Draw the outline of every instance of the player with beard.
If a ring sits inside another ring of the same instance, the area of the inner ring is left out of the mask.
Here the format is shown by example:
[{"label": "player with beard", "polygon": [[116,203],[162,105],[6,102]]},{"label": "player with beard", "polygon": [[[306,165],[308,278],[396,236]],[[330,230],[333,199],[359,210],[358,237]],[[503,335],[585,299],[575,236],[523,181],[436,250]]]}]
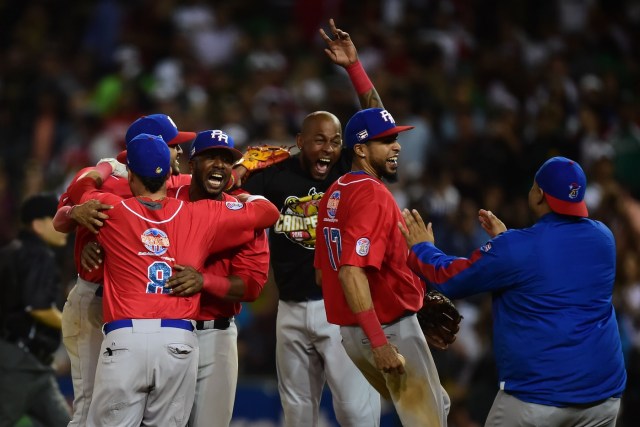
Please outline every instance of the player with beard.
[{"label": "player with beard", "polygon": [[421,308],[426,287],[406,264],[408,256],[403,237],[397,225],[403,218],[393,197],[381,180],[393,180],[397,174],[398,158],[401,148],[397,139],[399,133],[410,130],[413,126],[397,126],[389,111],[379,108],[361,110],[351,118],[345,128],[345,146],[354,152],[352,171],[339,178],[325,193],[318,208],[316,266],[322,272],[322,285],[328,322],[339,325],[343,345],[348,355],[374,388],[385,398],[392,401],[404,426],[446,426],[449,398],[441,386],[435,365],[415,313]]},{"label": "player with beard", "polygon": [[[252,302],[258,297],[268,277],[269,261],[269,249],[266,233],[260,230],[251,242],[229,251],[217,253],[206,260],[202,276],[195,270],[171,277],[167,283],[175,296],[186,296],[196,292],[203,281],[199,313],[196,324],[197,335],[200,349],[196,390],[196,395],[188,426],[229,426],[234,406],[238,372],[237,329],[233,318],[241,311],[241,302]],[[222,192],[229,180],[233,164],[243,156],[235,149],[233,139],[221,130],[207,130],[197,134],[191,146],[189,163],[192,175],[191,184],[169,191],[169,195],[185,201],[195,201],[207,199],[236,203],[237,198]]]},{"label": "player with beard", "polygon": [[[322,195],[333,182],[350,168],[350,155],[342,155],[342,131],[340,122],[336,116],[326,111],[317,111],[306,116],[296,140],[299,154],[251,176],[243,188],[253,194],[263,195],[281,209],[280,218],[270,231],[271,265],[279,292],[279,301],[276,324],[276,357],[279,393],[284,412],[284,426],[318,426],[320,400],[325,381],[331,390],[336,418],[341,426],[377,426],[380,422],[380,397],[368,383],[344,351],[338,327],[327,322],[321,288],[317,286],[313,263],[316,235],[317,208]],[[333,40],[321,29],[320,33],[329,47],[324,50],[332,61],[346,69],[363,107],[381,106],[381,101],[358,59],[356,48],[347,33],[336,28],[334,21],[329,21]]]}]

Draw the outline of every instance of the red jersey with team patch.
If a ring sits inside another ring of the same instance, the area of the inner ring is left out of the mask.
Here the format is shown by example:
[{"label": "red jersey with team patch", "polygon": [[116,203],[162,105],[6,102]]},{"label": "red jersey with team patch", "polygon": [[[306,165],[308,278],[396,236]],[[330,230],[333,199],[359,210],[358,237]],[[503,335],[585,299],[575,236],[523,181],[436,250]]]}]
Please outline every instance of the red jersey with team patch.
[{"label": "red jersey with team patch", "polygon": [[[269,262],[269,249],[267,236],[265,230],[255,231],[255,238],[243,245],[229,250],[210,255],[205,262],[203,273],[227,277],[231,275],[240,277],[246,285],[245,297],[243,300],[252,301],[260,294],[268,278]],[[209,320],[230,317],[238,314],[243,306],[238,302],[228,301],[209,294],[203,288],[200,301],[200,311],[197,320]],[[184,201],[189,201],[189,185],[168,191],[168,195]],[[236,198],[223,192],[224,201],[237,202]]]},{"label": "red jersey with team patch", "polygon": [[345,298],[338,275],[341,266],[346,265],[361,267],[365,269],[375,310],[381,323],[393,322],[409,311],[415,312],[421,307],[424,296],[424,288],[419,279],[407,266],[408,250],[404,239],[396,224],[400,221],[404,222],[400,211],[392,195],[380,180],[363,172],[353,172],[342,176],[326,191],[320,203],[316,233],[315,267],[322,270],[322,286],[328,322],[340,325],[358,325],[357,321]]},{"label": "red jersey with team patch", "polygon": [[[92,233],[84,227],[77,227],[74,244],[74,262],[79,277],[86,281],[99,284],[103,284],[103,266],[102,264],[96,269],[88,271],[81,266],[81,256],[83,248],[89,243],[96,240],[96,235]],[[132,194],[126,177],[120,177],[112,175],[102,183],[100,190],[105,193],[110,193],[123,198],[131,198]],[[74,206],[69,197],[69,192],[71,187],[78,179],[78,177],[93,169],[93,167],[89,167],[81,170],[75,175],[67,190],[60,198],[58,209],[65,205]],[[180,186],[190,182],[192,175],[183,174],[178,175],[173,175],[168,179],[167,184],[168,188]],[[110,211],[104,211],[108,215]]]},{"label": "red jersey with team patch", "polygon": [[[75,202],[82,203],[92,198],[115,207],[109,211],[109,218],[98,234],[98,241],[105,249],[103,311],[105,322],[121,319],[168,318],[196,318],[198,314],[200,294],[190,297],[178,297],[170,295],[164,285],[172,273],[172,267],[176,264],[189,265],[201,270],[209,253],[227,250],[253,240],[258,209],[258,204],[269,204],[265,200],[245,204],[234,202],[222,202],[206,200],[190,203],[171,198],[155,201],[144,198],[132,198],[126,199],[96,190],[93,179],[82,179],[72,186],[69,197]],[[277,210],[271,204],[269,219],[275,221],[278,216]]]}]

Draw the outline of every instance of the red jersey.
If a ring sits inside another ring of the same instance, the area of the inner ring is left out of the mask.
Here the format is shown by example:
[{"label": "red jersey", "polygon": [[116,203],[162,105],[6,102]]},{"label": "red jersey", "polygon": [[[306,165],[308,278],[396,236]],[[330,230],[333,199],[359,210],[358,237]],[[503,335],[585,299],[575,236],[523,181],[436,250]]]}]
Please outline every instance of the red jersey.
[{"label": "red jersey", "polygon": [[341,266],[348,265],[364,268],[367,276],[374,308],[381,323],[389,323],[396,320],[408,311],[417,311],[423,304],[424,288],[419,279],[407,266],[408,252],[405,241],[396,224],[400,221],[404,222],[400,211],[392,195],[380,180],[363,172],[354,172],[343,175],[325,192],[319,205],[314,266],[322,271],[322,286],[328,322],[340,325],[358,325],[357,321],[346,300],[338,275]]},{"label": "red jersey", "polygon": [[[74,261],[77,273],[80,278],[89,282],[103,284],[103,264],[100,264],[98,268],[88,271],[81,266],[81,254],[83,249],[88,243],[96,240],[96,235],[92,233],[84,227],[77,227],[74,245]],[[102,192],[114,194],[122,198],[130,198],[132,195],[127,178],[112,175],[104,181],[100,189]],[[69,198],[69,192],[71,187],[78,179],[83,174],[93,169],[93,167],[88,167],[79,171],[74,177],[66,191],[60,198],[58,209],[66,205],[73,206],[72,202]],[[168,179],[167,184],[168,188],[183,185],[190,182],[192,176],[185,174],[173,175]]]},{"label": "red jersey", "polygon": [[[97,241],[105,248],[103,310],[105,322],[121,319],[168,318],[196,318],[199,310],[200,294],[189,297],[178,297],[170,295],[164,285],[172,273],[172,267],[176,264],[189,265],[201,270],[208,254],[230,249],[254,239],[254,226],[258,221],[259,204],[270,204],[265,201],[258,201],[247,204],[206,200],[190,203],[171,198],[155,201],[144,198],[132,198],[126,199],[99,191],[92,179],[83,179],[74,184],[69,192],[72,200],[79,203],[92,199],[115,206],[109,212],[109,219],[100,230]],[[275,222],[278,216],[277,209],[271,205],[273,213],[268,217]]]},{"label": "red jersey", "polygon": [[[223,252],[219,252],[208,257],[202,272],[227,277],[231,275],[240,277],[246,285],[244,300],[249,301],[255,300],[262,290],[268,278],[269,262],[269,249],[267,236],[265,230],[255,231],[255,238],[243,245]],[[200,302],[200,313],[195,320],[209,320],[233,316],[238,314],[243,306],[238,302],[228,301],[212,295],[203,290]],[[168,195],[173,196],[180,200],[189,201],[189,185],[168,191]],[[236,198],[223,192],[224,201],[237,202]]]}]

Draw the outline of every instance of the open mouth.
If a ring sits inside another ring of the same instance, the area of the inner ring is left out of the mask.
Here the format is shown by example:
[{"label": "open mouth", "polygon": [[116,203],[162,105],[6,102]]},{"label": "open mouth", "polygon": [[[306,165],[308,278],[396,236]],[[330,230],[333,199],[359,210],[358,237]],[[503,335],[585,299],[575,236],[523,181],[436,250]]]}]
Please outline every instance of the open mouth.
[{"label": "open mouth", "polygon": [[328,173],[329,168],[331,163],[331,160],[327,158],[320,158],[316,163],[316,169],[319,174],[323,175],[327,173]]},{"label": "open mouth", "polygon": [[386,160],[387,164],[388,164],[393,167],[397,167],[398,165],[398,156],[394,156],[392,157],[391,157]]},{"label": "open mouth", "polygon": [[223,181],[223,175],[219,173],[215,172],[211,174],[210,174],[207,179],[208,183],[213,187],[217,187],[221,186]]}]

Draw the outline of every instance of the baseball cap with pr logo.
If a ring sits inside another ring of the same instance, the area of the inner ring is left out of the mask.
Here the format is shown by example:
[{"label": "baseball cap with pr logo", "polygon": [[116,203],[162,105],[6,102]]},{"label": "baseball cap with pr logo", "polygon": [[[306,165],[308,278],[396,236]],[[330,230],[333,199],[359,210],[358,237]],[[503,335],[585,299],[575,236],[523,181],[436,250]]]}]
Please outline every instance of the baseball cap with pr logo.
[{"label": "baseball cap with pr logo", "polygon": [[563,157],[553,157],[545,162],[539,169],[535,176],[535,181],[543,192],[546,200],[551,210],[557,213],[571,216],[588,217],[588,211],[584,199],[586,188],[586,177],[584,172],[578,163],[570,159]]},{"label": "baseball cap with pr logo", "polygon": [[[168,146],[173,146],[181,144],[195,138],[196,134],[193,132],[184,132],[178,131],[177,127],[173,121],[168,115],[162,114],[151,114],[153,115],[142,116],[132,123],[127,130],[125,137],[126,144],[129,144],[130,141],[137,136],[144,133],[159,136],[161,136]],[[122,150],[115,158],[121,163],[126,163],[127,155],[126,150]]]},{"label": "baseball cap with pr logo", "polygon": [[382,139],[389,136],[415,128],[412,126],[397,126],[394,119],[388,111],[380,108],[370,108],[359,111],[351,117],[345,128],[344,134],[345,144],[348,148],[352,148],[357,144],[363,144],[371,140]]},{"label": "baseball cap with pr logo", "polygon": [[204,151],[214,149],[223,149],[228,151],[232,154],[234,162],[242,158],[242,153],[234,148],[234,139],[221,130],[207,130],[198,133],[191,146],[190,153],[190,159],[191,159],[198,154]]},{"label": "baseball cap with pr logo", "polygon": [[143,133],[133,138],[127,145],[127,164],[130,170],[139,176],[147,178],[153,178],[167,176],[170,171],[170,152],[168,147],[162,137]]}]

